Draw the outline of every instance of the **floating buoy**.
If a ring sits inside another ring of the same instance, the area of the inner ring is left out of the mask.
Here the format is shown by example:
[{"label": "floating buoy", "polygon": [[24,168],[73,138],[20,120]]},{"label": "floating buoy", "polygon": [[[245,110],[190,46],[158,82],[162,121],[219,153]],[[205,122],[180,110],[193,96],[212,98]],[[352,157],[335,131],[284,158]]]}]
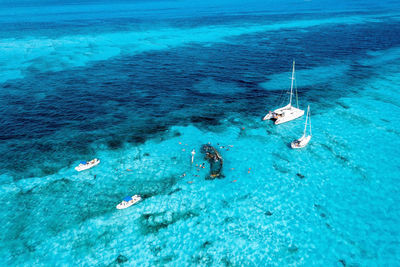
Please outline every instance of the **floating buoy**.
[{"label": "floating buoy", "polygon": [[128,168],[128,169],[125,170],[127,171],[132,171],[132,170]]},{"label": "floating buoy", "polygon": [[233,182],[237,182],[236,178],[235,180],[231,181]]},{"label": "floating buoy", "polygon": [[247,172],[250,173],[250,171]]},{"label": "floating buoy", "polygon": [[231,168],[231,170],[234,170],[234,168]]},{"label": "floating buoy", "polygon": [[180,141],[179,144],[182,144]]},{"label": "floating buoy", "polygon": [[182,149],[182,151],[185,151],[185,149]]},{"label": "floating buoy", "polygon": [[191,184],[193,183],[193,181],[189,181],[186,183]]}]

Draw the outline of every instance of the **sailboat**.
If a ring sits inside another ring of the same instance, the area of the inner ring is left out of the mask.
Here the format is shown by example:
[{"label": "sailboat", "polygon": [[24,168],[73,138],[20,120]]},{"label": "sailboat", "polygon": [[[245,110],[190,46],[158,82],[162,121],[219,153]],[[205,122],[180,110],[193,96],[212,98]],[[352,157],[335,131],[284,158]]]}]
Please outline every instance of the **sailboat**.
[{"label": "sailboat", "polygon": [[304,110],[302,110],[298,108],[297,94],[297,88],[296,91],[296,98],[297,108],[293,106],[292,107],[293,89],[293,85],[295,78],[295,61],[293,61],[293,65],[291,81],[290,97],[289,104],[281,108],[279,108],[273,111],[271,111],[262,119],[265,120],[274,120],[276,125],[290,121],[300,117],[304,115]]},{"label": "sailboat", "polygon": [[[309,142],[312,136],[311,127],[310,109],[309,105],[307,111],[306,119],[303,136],[300,138],[296,140],[294,140],[291,144],[292,149],[301,148],[306,147]],[[310,134],[306,136],[306,133],[308,122],[309,121]]]}]

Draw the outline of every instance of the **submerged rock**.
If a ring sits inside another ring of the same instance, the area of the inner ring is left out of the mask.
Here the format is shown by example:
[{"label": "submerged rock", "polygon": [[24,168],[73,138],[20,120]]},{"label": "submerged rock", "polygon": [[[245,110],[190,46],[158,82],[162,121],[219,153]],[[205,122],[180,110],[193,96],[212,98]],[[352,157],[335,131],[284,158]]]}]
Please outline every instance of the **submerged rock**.
[{"label": "submerged rock", "polygon": [[339,262],[345,267],[346,267],[346,261],[344,259],[340,259]]},{"label": "submerged rock", "polygon": [[221,178],[223,177],[221,173],[222,171],[223,163],[223,159],[217,150],[212,146],[208,144],[204,144],[201,149],[201,152],[205,154],[205,158],[210,164],[210,174],[209,178],[213,179],[216,178]]},{"label": "submerged rock", "polygon": [[268,211],[264,213],[266,214],[264,215],[268,216],[272,216],[274,214],[270,211]]},{"label": "submerged rock", "polygon": [[298,247],[294,245],[290,245],[288,248],[288,250],[289,252],[294,253],[298,251]]},{"label": "submerged rock", "polygon": [[128,261],[128,258],[125,256],[120,254],[117,258],[116,261],[116,262],[120,264]]},{"label": "submerged rock", "polygon": [[211,244],[212,246],[212,242],[208,241],[205,241],[201,246],[201,248],[205,249],[206,248],[210,246]]}]

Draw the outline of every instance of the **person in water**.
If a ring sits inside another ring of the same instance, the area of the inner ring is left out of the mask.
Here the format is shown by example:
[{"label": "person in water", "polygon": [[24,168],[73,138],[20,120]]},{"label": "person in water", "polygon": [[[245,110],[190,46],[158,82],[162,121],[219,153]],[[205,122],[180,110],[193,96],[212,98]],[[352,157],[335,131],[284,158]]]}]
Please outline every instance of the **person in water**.
[{"label": "person in water", "polygon": [[193,163],[195,154],[195,150],[194,148],[191,152],[192,157],[191,158],[191,163]]}]

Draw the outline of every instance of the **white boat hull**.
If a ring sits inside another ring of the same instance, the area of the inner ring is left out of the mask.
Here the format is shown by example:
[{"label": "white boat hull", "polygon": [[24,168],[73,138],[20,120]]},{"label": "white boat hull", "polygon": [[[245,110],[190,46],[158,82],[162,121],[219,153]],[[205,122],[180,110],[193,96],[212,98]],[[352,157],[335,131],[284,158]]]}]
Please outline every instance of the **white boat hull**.
[{"label": "white boat hull", "polygon": [[293,107],[289,110],[284,112],[282,117],[279,117],[275,122],[276,125],[281,124],[286,122],[291,121],[300,117],[304,115],[304,110],[301,110]]},{"label": "white boat hull", "polygon": [[75,166],[75,170],[79,172],[85,170],[86,170],[98,165],[100,162],[100,160],[99,159],[95,159],[85,164],[79,164],[76,168]]},{"label": "white boat hull", "polygon": [[264,120],[271,120],[269,119],[275,120],[276,125],[284,123],[298,118],[304,115],[304,110],[299,109],[294,107],[290,105],[287,105],[287,106],[277,109],[272,112],[268,113],[263,119]]},{"label": "white boat hull", "polygon": [[271,112],[269,113],[268,114],[264,116],[263,120],[266,121],[264,120],[268,120],[272,119],[272,113]]},{"label": "white boat hull", "polygon": [[300,139],[296,140],[295,140],[291,143],[291,147],[294,149],[305,148],[303,147],[307,146],[311,138],[311,135],[307,135],[309,136],[302,136]]},{"label": "white boat hull", "polygon": [[133,195],[135,196],[132,196],[132,200],[128,201],[123,201],[116,206],[117,209],[125,209],[137,203],[141,200],[142,200],[141,196],[137,195]]}]

